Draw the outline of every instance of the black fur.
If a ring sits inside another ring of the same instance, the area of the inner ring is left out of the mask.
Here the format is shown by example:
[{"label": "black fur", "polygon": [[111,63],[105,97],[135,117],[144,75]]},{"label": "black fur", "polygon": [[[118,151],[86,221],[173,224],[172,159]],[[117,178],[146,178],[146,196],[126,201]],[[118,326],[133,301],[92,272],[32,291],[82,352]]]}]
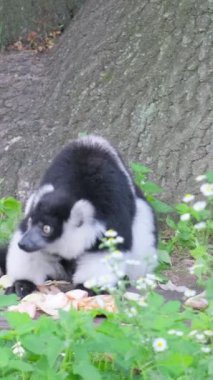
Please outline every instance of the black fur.
[{"label": "black fur", "polygon": [[[119,235],[123,237],[125,242],[122,248],[127,249],[131,248],[132,238],[131,227],[133,218],[135,213],[135,204],[134,197],[130,188],[125,174],[121,171],[116,162],[110,154],[103,149],[99,149],[89,146],[72,143],[63,150],[55,159],[47,170],[46,174],[41,182],[41,186],[50,182],[55,187],[56,192],[48,194],[43,198],[41,208],[43,215],[43,205],[46,209],[45,214],[48,213],[48,208],[52,210],[53,203],[59,203],[56,197],[61,197],[61,193],[65,194],[69,200],[66,207],[69,205],[69,211],[75,202],[81,199],[88,199],[96,208],[96,219],[106,222],[106,228],[116,230]],[[65,220],[70,215],[63,215]]]},{"label": "black fur", "polygon": [[0,267],[3,274],[7,273],[6,272],[6,258],[8,247],[6,246],[0,246]]}]

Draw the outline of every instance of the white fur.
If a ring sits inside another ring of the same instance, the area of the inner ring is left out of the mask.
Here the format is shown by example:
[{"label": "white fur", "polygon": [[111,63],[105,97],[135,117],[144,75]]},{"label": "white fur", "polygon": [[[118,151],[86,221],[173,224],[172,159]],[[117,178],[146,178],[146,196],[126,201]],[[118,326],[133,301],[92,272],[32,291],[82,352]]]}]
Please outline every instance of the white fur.
[{"label": "white fur", "polygon": [[[128,275],[131,281],[133,281],[144,275],[153,271],[157,264],[157,252],[155,247],[154,224],[154,219],[152,211],[149,205],[143,199],[137,198],[136,201],[136,213],[132,227],[133,239],[133,243],[131,251],[123,253],[125,260],[119,263],[119,268],[124,274]],[[109,286],[114,286],[117,281],[117,277],[115,273],[113,273],[109,266],[103,261],[104,256],[108,254],[108,252],[90,252],[82,255],[79,259],[77,269],[73,277],[73,284],[85,283],[87,281],[93,281],[100,286],[107,284]],[[134,260],[140,263],[139,265],[129,265],[125,262],[128,260]]]},{"label": "white fur", "polygon": [[115,149],[110,145],[108,141],[103,138],[99,136],[91,135],[87,136],[85,136],[79,139],[78,142],[80,144],[88,145],[92,146],[96,146],[100,147],[111,155],[115,160],[119,168],[123,173],[126,177],[131,190],[134,195],[135,193],[135,189],[133,183],[133,182],[129,173],[126,169],[123,163]]},{"label": "white fur", "polygon": [[19,248],[18,243],[23,235],[19,229],[14,235],[12,239],[8,250],[7,261],[7,273],[11,281],[13,282],[17,280],[28,280],[33,282],[37,285],[41,284],[45,281],[47,276],[58,279],[64,277],[63,270],[61,266],[58,262],[59,258],[55,256],[45,254],[39,251],[31,253],[27,253]]},{"label": "white fur", "polygon": [[132,228],[133,238],[133,244],[131,250],[131,252],[127,254],[127,258],[131,260],[135,260],[140,262],[140,265],[128,265],[126,274],[128,275],[131,280],[134,280],[145,274],[153,271],[157,264],[157,251],[155,247],[154,224],[154,218],[153,213],[149,205],[143,199],[137,198],[136,201],[136,213],[133,224]]},{"label": "white fur", "polygon": [[[90,202],[82,199],[75,203],[71,211],[70,217],[68,221],[64,223],[63,232],[62,236],[51,244],[48,244],[48,253],[58,253],[64,258],[69,259],[76,258],[82,254],[94,244],[97,238],[100,238],[106,230],[104,224],[96,220],[94,216],[95,210]],[[79,222],[83,223],[79,227]]]},{"label": "white fur", "polygon": [[33,193],[31,195],[27,201],[26,204],[24,213],[26,217],[32,209],[35,208],[38,203],[44,195],[49,193],[53,191],[54,191],[54,186],[51,184],[45,184],[36,191]]},{"label": "white fur", "polygon": [[[94,281],[97,286],[101,286],[106,285],[110,287],[116,285],[117,280],[117,276],[107,264],[103,261],[108,252],[98,253],[92,252],[83,255],[79,258],[78,263],[77,269],[73,277],[73,282],[75,285],[84,283],[87,281]],[[125,262],[123,261],[119,263],[119,270],[125,273]]]}]

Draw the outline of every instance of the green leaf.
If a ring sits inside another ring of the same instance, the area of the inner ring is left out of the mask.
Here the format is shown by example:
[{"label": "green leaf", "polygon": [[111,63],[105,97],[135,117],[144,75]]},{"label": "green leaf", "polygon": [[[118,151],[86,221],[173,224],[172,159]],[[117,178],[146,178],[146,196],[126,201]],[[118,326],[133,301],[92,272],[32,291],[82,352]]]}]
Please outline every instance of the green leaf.
[{"label": "green leaf", "polygon": [[209,300],[213,301],[213,278],[212,278],[208,280],[207,283],[207,290],[206,288],[207,292],[207,296]]},{"label": "green leaf", "polygon": [[175,222],[169,217],[167,217],[166,220],[167,225],[172,229],[175,230],[177,229],[177,226]]},{"label": "green leaf", "polygon": [[75,349],[75,360],[73,364],[73,372],[81,376],[82,380],[102,380],[100,373],[96,367],[92,364],[88,353],[85,348],[85,347],[76,346]]},{"label": "green leaf", "polygon": [[24,347],[28,350],[38,355],[45,355],[47,358],[50,366],[53,366],[56,359],[58,355],[62,352],[64,347],[64,343],[62,340],[55,336],[44,331],[42,331],[42,335],[28,335],[24,337],[23,336],[22,342]]},{"label": "green leaf", "polygon": [[208,374],[213,376],[213,355],[209,358],[208,369]]},{"label": "green leaf", "polygon": [[0,352],[0,368],[8,366],[10,359],[11,355],[11,351],[7,348],[5,348],[1,347]]},{"label": "green leaf", "polygon": [[209,183],[213,183],[213,171],[210,171],[206,173],[207,178]]},{"label": "green leaf", "polygon": [[158,361],[159,365],[164,366],[172,372],[175,376],[175,378],[177,378],[176,376],[181,375],[186,368],[190,366],[193,362],[193,356],[184,353],[184,354],[177,352],[170,352],[167,358],[168,359],[161,359],[160,355],[158,358]]},{"label": "green leaf", "polygon": [[183,203],[176,205],[175,209],[181,214],[189,213],[190,211],[190,207],[186,204]]},{"label": "green leaf", "polygon": [[147,167],[139,163],[134,162],[130,164],[131,168],[132,169],[134,173],[147,174],[151,172],[151,171],[152,170]]},{"label": "green leaf", "polygon": [[163,213],[169,213],[174,212],[174,208],[164,202],[161,201],[156,199],[153,199],[151,203],[154,208],[156,212]]},{"label": "green leaf", "polygon": [[[46,357],[42,356],[41,356],[37,362],[35,364],[33,374],[31,374],[30,379],[31,380],[59,380],[68,379],[66,375],[66,377],[62,375],[62,371],[59,372],[61,373],[56,373],[56,369],[54,368],[55,367],[51,368],[48,361]],[[69,380],[75,379],[76,380],[76,376],[75,378],[72,377],[72,373],[69,373]]]},{"label": "green leaf", "polygon": [[159,261],[166,263],[171,265],[172,263],[171,264],[171,260],[170,256],[166,250],[159,250],[158,253]]},{"label": "green leaf", "polygon": [[17,304],[18,300],[17,296],[15,295],[0,295],[0,308],[5,308],[5,307]]},{"label": "green leaf", "polygon": [[18,370],[22,372],[30,372],[34,370],[34,369],[32,365],[21,360],[10,360],[9,367]]},{"label": "green leaf", "polygon": [[141,184],[141,187],[144,192],[150,194],[148,193],[153,194],[154,194],[162,192],[162,191],[161,187],[150,181],[146,181],[145,183]]},{"label": "green leaf", "polygon": [[27,313],[13,312],[5,312],[4,314],[11,328],[15,329],[18,334],[20,335],[24,334],[28,332],[31,332],[34,327],[35,323],[35,321],[30,318],[30,317]]},{"label": "green leaf", "polygon": [[3,201],[3,205],[6,213],[12,211],[14,214],[14,212],[17,213],[21,212],[21,203],[15,199],[11,197],[7,197],[9,198],[4,198]]},{"label": "green leaf", "polygon": [[175,317],[178,318],[178,313],[180,309],[181,303],[178,301],[168,301],[170,302],[166,302],[162,307],[161,312],[167,314],[172,314],[172,316],[175,320]]}]

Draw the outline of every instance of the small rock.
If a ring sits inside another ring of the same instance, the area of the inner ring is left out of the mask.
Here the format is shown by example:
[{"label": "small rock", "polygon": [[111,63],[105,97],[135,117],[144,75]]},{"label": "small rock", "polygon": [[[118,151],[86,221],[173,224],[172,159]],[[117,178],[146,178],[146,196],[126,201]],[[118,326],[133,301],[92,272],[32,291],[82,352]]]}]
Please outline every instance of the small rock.
[{"label": "small rock", "polygon": [[185,301],[184,305],[193,308],[191,309],[199,310],[203,310],[207,308],[208,306],[208,302],[206,298],[205,297],[205,292],[202,292],[202,293],[190,298]]}]

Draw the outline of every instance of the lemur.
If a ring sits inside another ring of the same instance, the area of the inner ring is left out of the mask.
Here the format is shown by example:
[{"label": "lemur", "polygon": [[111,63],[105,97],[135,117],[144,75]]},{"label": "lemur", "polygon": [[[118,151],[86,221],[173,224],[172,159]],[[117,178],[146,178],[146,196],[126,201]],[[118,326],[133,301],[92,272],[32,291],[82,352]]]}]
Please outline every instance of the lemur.
[{"label": "lemur", "polygon": [[101,286],[107,281],[108,285],[112,286],[116,285],[117,277],[110,267],[103,260],[106,254],[106,250],[100,248],[100,242],[106,231],[110,229],[114,230],[123,238],[123,242],[119,244],[119,248],[127,259],[137,260],[138,266],[127,264],[128,260],[123,260],[121,264],[122,271],[130,280],[134,280],[147,273],[153,271],[157,264],[157,232],[154,211],[134,182],[120,155],[110,143],[101,137],[91,135],[74,140],[61,151],[52,162],[46,171],[38,189],[31,195],[26,203],[24,218],[13,235],[7,250],[1,248],[1,262],[4,271],[4,255],[6,255],[6,271],[13,285],[7,289],[7,293],[14,292],[21,297],[34,291],[37,285],[41,284],[48,279],[70,281],[74,287],[81,287],[92,278]]}]

